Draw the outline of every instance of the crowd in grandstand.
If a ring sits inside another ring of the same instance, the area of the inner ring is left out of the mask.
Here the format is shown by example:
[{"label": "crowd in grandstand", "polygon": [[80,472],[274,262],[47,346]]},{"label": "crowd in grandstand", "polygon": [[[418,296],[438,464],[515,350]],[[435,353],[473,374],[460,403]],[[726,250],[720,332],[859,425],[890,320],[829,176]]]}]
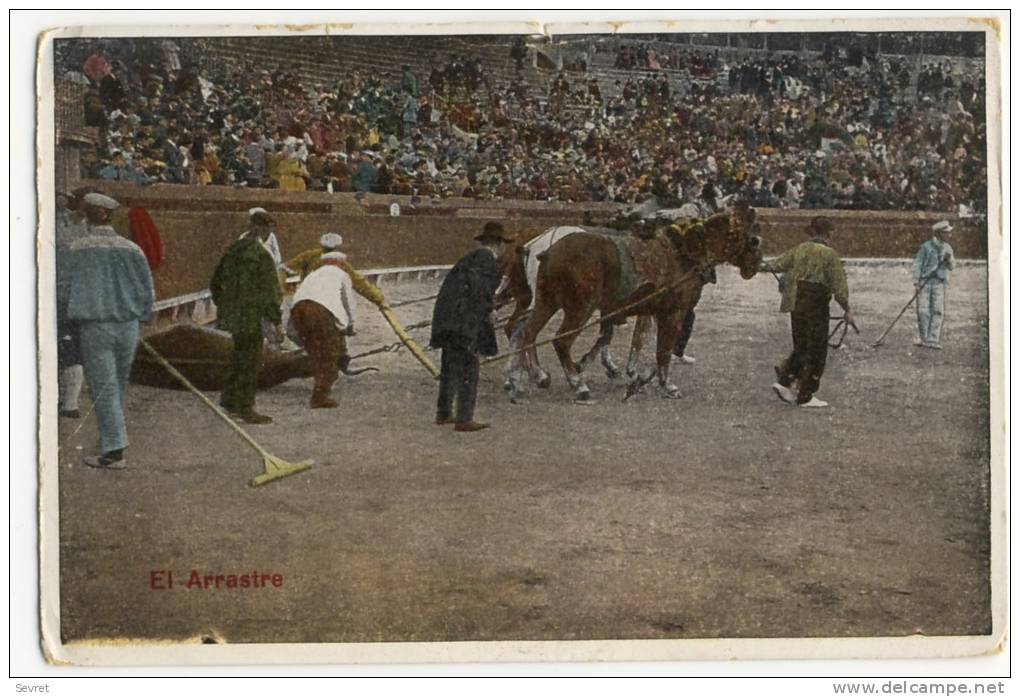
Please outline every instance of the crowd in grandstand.
[{"label": "crowd in grandstand", "polygon": [[[728,61],[710,51],[621,45],[615,65],[636,70],[633,76],[599,83],[597,75],[560,72],[539,89],[519,69],[511,82],[490,79],[480,59],[460,54],[433,57],[399,71],[346,71],[329,90],[312,89],[296,71],[207,60],[192,43],[184,50],[172,40],[94,41],[86,56],[58,53],[60,77],[85,84],[85,121],[99,133],[97,149],[82,156],[83,176],[142,183],[163,182],[413,195],[639,203],[653,197],[664,207],[695,199],[708,183],[725,196],[735,195],[767,207],[951,210],[983,210],[985,193],[983,77],[979,72],[932,60],[917,74],[914,59],[875,57],[853,66],[841,55],[764,54]],[[515,43],[514,63],[522,64],[520,45]]]}]

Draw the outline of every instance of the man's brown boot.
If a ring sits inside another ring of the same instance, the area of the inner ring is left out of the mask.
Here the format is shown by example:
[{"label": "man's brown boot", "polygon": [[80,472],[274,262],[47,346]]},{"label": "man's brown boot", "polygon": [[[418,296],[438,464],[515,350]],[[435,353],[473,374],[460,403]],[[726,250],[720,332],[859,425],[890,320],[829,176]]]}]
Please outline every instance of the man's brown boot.
[{"label": "man's brown boot", "polygon": [[482,422],[470,421],[464,422],[457,422],[454,428],[455,431],[462,432],[471,432],[478,431],[489,428],[490,424]]}]

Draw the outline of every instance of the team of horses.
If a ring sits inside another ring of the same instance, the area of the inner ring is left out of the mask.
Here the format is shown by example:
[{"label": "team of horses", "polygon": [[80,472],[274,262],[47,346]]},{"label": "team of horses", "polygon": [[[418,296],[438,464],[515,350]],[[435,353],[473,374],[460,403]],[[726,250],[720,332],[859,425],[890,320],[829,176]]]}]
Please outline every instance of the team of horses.
[{"label": "team of horses", "polygon": [[[512,352],[505,373],[505,386],[513,401],[521,401],[528,376],[542,388],[550,387],[551,378],[539,363],[536,344],[541,330],[561,310],[564,316],[552,343],[576,402],[590,402],[591,394],[584,372],[597,357],[611,379],[621,375],[609,349],[615,328],[636,317],[626,372],[631,379],[628,396],[656,378],[665,397],[679,397],[679,389],[669,376],[672,352],[686,316],[698,302],[705,284],[714,281],[716,265],[727,263],[736,266],[745,280],[754,277],[762,260],[755,210],[747,206],[740,206],[705,219],[676,220],[657,218],[604,228],[557,226],[524,243],[509,245],[499,262],[505,278],[499,297],[515,306],[505,328]],[[148,337],[148,341],[201,389],[220,390],[231,358],[229,334],[193,325],[179,325]],[[265,348],[259,378],[260,389],[294,378],[310,376],[310,365],[304,352],[286,353]],[[140,351],[131,375],[132,382],[177,389],[179,384]],[[599,332],[594,345],[576,362],[570,352],[577,338],[597,311]],[[653,321],[656,328],[655,364],[641,371],[639,359],[646,331]],[[347,376],[376,368],[351,369],[346,363],[340,367]]]},{"label": "team of horses", "polygon": [[[611,379],[620,373],[608,350],[615,328],[631,317],[637,317],[626,371],[632,379],[629,395],[657,377],[664,395],[675,399],[681,391],[670,377],[671,356],[686,315],[698,304],[705,283],[714,282],[716,265],[727,263],[737,267],[744,280],[755,276],[763,259],[754,208],[741,205],[708,218],[639,226],[640,236],[611,229],[590,229],[582,227],[553,227],[526,244],[514,244],[504,253],[501,263],[506,281],[501,295],[514,299],[515,307],[506,328],[513,356],[507,370],[505,386],[514,402],[520,400],[525,391],[525,375],[545,389],[552,379],[540,366],[535,344],[541,331],[556,313],[563,311],[563,320],[552,343],[576,401],[590,401],[591,392],[583,373],[597,355]],[[579,333],[597,310],[599,333],[594,345],[576,362],[570,351]],[[638,361],[646,328],[653,320],[656,326],[655,365],[641,372]]]}]

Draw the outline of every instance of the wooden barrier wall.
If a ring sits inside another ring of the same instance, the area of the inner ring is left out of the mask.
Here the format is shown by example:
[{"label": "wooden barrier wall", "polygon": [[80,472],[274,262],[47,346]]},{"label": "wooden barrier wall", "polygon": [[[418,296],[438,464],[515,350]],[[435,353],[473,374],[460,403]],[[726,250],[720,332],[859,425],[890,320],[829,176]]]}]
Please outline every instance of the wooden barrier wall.
[{"label": "wooden barrier wall", "polygon": [[[473,237],[488,220],[500,220],[510,233],[531,237],[556,224],[582,224],[587,212],[602,217],[617,209],[612,204],[562,204],[527,201],[478,201],[448,198],[435,205],[427,200],[413,204],[409,197],[369,195],[359,199],[352,194],[237,189],[229,187],[140,186],[120,183],[88,181],[79,184],[92,186],[118,199],[125,206],[146,207],[162,233],[166,250],[165,262],[154,273],[159,300],[205,289],[219,259],[228,244],[246,229],[248,208],[264,206],[276,219],[276,232],[286,259],[315,246],[322,232],[333,231],[343,234],[346,251],[355,265],[361,268],[449,264],[474,247]],[[910,257],[929,234],[931,225],[945,216],[930,213],[878,211],[792,211],[760,209],[764,253],[772,256],[804,240],[810,218],[824,213],[835,222],[834,245],[844,257]],[[974,221],[951,218],[956,229],[949,238],[959,258],[988,258],[985,228]],[[388,213],[391,202],[401,205],[401,216],[392,218]]]}]

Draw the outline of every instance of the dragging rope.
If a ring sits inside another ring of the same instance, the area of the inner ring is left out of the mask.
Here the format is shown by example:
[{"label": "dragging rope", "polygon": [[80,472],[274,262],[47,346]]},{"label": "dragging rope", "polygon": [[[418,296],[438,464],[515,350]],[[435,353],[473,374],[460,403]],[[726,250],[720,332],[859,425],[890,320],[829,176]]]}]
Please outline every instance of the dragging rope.
[{"label": "dragging rope", "polygon": [[622,314],[667,292],[673,290],[688,279],[698,269],[694,268],[683,274],[678,280],[651,293],[633,302],[623,306],[607,314],[601,316],[596,320],[592,320],[579,327],[556,335],[548,339],[534,343],[481,360],[479,365],[484,365],[506,359],[528,350],[551,343],[561,338],[578,334],[590,327]]},{"label": "dragging rope", "polygon": [[[852,328],[858,336],[861,332],[855,322],[848,322],[846,315],[830,317],[830,320],[838,320],[834,328],[828,337],[829,346],[834,349],[839,349],[843,344],[849,328]],[[842,330],[838,340],[833,344],[832,338],[838,334]]]},{"label": "dragging rope", "polygon": [[438,293],[430,296],[400,301],[389,304],[389,307],[394,308],[424,302],[438,298]]}]

